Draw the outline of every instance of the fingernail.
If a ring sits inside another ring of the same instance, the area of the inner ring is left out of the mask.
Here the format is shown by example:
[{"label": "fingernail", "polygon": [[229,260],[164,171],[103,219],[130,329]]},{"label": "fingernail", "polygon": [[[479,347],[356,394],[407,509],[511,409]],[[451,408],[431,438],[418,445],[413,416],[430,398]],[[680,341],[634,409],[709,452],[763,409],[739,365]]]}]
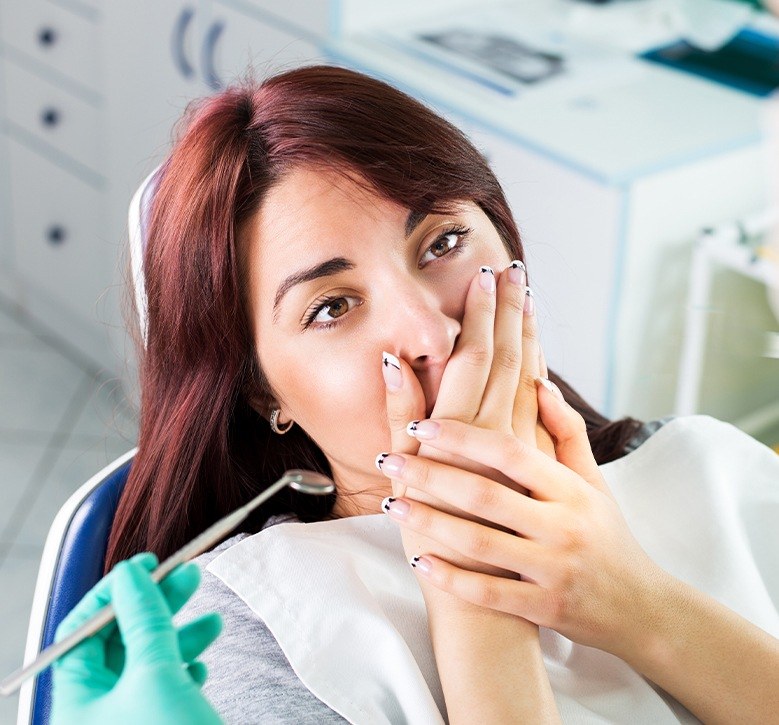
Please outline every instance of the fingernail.
[{"label": "fingernail", "polygon": [[400,473],[404,465],[405,461],[403,457],[393,454],[387,452],[378,454],[375,460],[376,466],[381,472],[396,475]]},{"label": "fingernail", "polygon": [[489,293],[494,293],[496,286],[494,272],[490,266],[480,266],[480,278],[479,283],[482,288]]},{"label": "fingernail", "polygon": [[526,269],[524,264],[519,260],[513,260],[508,269],[508,277],[510,282],[518,286],[524,286],[526,281]]},{"label": "fingernail", "polygon": [[414,420],[409,423],[406,428],[406,431],[409,435],[418,439],[429,440],[437,437],[440,430],[440,425],[434,421],[430,420]]},{"label": "fingernail", "polygon": [[525,301],[523,310],[525,315],[530,315],[534,314],[535,308],[534,294],[529,287],[526,291]]},{"label": "fingernail", "polygon": [[410,508],[410,504],[406,501],[402,499],[398,499],[391,497],[385,497],[382,502],[382,510],[386,513],[396,518],[403,519],[408,515]]},{"label": "fingernail", "polygon": [[382,371],[385,383],[389,388],[396,390],[402,387],[402,373],[400,363],[397,357],[387,352],[382,352]]},{"label": "fingernail", "polygon": [[547,378],[540,376],[536,379],[559,400],[564,400],[563,396],[557,385]]},{"label": "fingernail", "polygon": [[425,557],[413,556],[409,561],[412,567],[419,570],[422,574],[429,574],[431,570],[431,564],[430,560]]}]

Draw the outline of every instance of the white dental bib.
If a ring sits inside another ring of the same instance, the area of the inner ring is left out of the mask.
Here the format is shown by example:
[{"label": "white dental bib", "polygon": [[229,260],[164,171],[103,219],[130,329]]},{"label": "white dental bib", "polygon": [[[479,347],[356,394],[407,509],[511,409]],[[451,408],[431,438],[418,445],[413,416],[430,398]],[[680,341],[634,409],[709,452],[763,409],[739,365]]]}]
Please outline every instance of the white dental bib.
[{"label": "white dental bib", "polygon": [[[269,627],[299,678],[317,697],[352,723],[442,723],[446,710],[428,632],[426,611],[421,592],[403,549],[398,525],[382,513],[324,522],[278,524],[240,541],[213,560],[207,568],[233,590]],[[779,455],[732,426],[703,415],[673,419],[630,455],[600,467],[633,533],[648,555],[666,571],[707,593],[774,636],[779,636]],[[614,655],[575,643],[550,629],[540,629],[546,668],[563,722],[575,723],[661,723],[698,722],[688,711]],[[517,682],[516,697],[522,697],[523,683]]]}]

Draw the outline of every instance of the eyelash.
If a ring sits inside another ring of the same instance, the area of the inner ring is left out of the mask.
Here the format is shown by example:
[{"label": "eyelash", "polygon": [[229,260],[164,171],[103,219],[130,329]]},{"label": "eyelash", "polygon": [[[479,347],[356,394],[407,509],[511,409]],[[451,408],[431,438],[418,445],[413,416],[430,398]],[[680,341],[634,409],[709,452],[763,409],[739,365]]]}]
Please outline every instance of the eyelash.
[{"label": "eyelash", "polygon": [[[456,226],[446,230],[431,243],[425,252],[425,254],[438,244],[446,240],[446,238],[452,235],[456,236],[458,242],[456,246],[450,247],[448,252],[437,259],[441,259],[447,257],[455,256],[462,252],[467,246],[466,240],[472,229],[461,226]],[[313,324],[314,320],[321,310],[327,307],[333,302],[346,297],[342,295],[338,295],[315,300],[306,317],[303,327],[307,329]],[[339,324],[340,317],[335,320],[328,322],[319,323],[313,328],[319,331],[328,330]]]}]

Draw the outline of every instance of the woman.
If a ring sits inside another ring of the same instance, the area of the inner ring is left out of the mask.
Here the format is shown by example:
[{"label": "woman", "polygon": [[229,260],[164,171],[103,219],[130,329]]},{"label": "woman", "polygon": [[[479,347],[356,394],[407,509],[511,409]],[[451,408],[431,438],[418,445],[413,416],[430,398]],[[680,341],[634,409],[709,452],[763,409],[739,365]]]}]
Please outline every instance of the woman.
[{"label": "woman", "polygon": [[[777,641],[736,614],[664,573],[634,540],[596,465],[619,459],[663,422],[644,427],[632,419],[610,422],[591,408],[542,361],[519,235],[500,187],[484,160],[461,133],[412,99],[376,80],[339,68],[310,67],[229,89],[190,107],[155,194],[144,264],[149,334],[141,358],[141,416],[139,450],[112,531],[106,567],[145,549],[164,557],[291,467],[316,468],[334,477],[338,491],[323,504],[286,491],[274,498],[245,531],[294,531],[282,521],[356,522],[383,509],[400,518],[403,549],[413,562],[425,603],[436,666],[450,722],[558,718],[542,655],[538,624],[621,657],[703,717],[768,712],[765,694],[732,682],[720,665],[749,647],[754,654],[739,661],[755,682],[776,676]],[[229,587],[211,577],[187,611],[218,605],[226,621],[225,634],[212,649],[210,698],[227,719],[343,720],[299,680],[263,623]],[[634,622],[661,622],[656,602],[671,603],[683,613],[664,633],[672,642],[681,626],[693,633],[700,657],[666,663],[631,636]],[[717,623],[730,633],[715,645],[706,642],[704,628]],[[549,373],[572,408],[535,381]],[[424,417],[438,421],[440,437],[422,439],[430,425],[405,426]],[[233,538],[200,561],[206,563],[246,537]],[[593,556],[587,571],[571,552]],[[554,501],[554,517],[533,507]],[[515,470],[519,459],[532,469],[532,476]]]}]

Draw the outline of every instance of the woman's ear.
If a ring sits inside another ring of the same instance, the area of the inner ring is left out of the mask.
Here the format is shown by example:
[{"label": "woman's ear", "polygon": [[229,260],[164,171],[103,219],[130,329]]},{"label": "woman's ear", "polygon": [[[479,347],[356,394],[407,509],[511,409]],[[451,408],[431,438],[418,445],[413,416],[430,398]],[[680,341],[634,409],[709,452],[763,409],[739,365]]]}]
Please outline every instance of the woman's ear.
[{"label": "woman's ear", "polygon": [[253,393],[251,394],[247,394],[246,398],[251,408],[261,416],[267,420],[269,420],[273,409],[279,407],[272,395],[257,393]]}]

